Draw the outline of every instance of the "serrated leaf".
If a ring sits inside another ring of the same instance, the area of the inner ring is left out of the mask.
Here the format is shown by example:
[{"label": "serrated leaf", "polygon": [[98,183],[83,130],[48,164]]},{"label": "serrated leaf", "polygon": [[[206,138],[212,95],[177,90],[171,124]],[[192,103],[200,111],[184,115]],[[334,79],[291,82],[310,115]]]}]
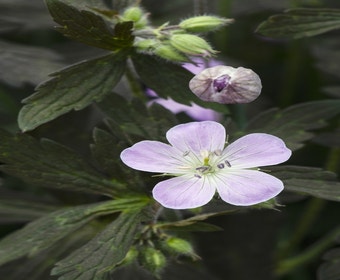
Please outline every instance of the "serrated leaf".
[{"label": "serrated leaf", "polygon": [[124,73],[126,56],[121,53],[114,53],[99,58],[82,62],[71,66],[51,74],[52,79],[46,81],[38,86],[35,93],[24,100],[25,105],[21,110],[18,117],[19,127],[24,131],[32,130],[38,126],[68,112],[73,109],[78,110],[82,109],[94,101],[100,101],[104,96],[108,94],[119,81]]},{"label": "serrated leaf", "polygon": [[84,225],[81,229],[74,232],[53,244],[51,247],[42,251],[35,255],[28,258],[21,258],[10,262],[0,266],[0,275],[6,275],[6,280],[40,280],[44,279],[55,280],[58,278],[49,276],[55,262],[67,256],[69,253],[83,245],[94,236],[97,230],[95,226],[91,225]]},{"label": "serrated leaf", "polygon": [[105,274],[108,270],[113,269],[115,265],[123,260],[133,242],[137,229],[142,218],[140,211],[123,213],[102,232],[89,242],[79,249],[75,251],[65,259],[57,263],[55,268],[52,271],[52,275],[59,275],[59,280],[70,280],[83,279],[81,280],[105,279]]},{"label": "serrated leaf", "polygon": [[259,132],[272,134],[283,139],[288,147],[293,150],[297,150],[303,146],[303,142],[314,137],[314,135],[310,130],[321,128],[327,125],[326,120],[335,116],[340,113],[340,100],[324,100],[320,101],[309,102],[295,105],[282,110],[276,109],[271,109],[255,117],[249,124],[247,128],[247,133],[254,132]]},{"label": "serrated leaf", "polygon": [[62,25],[56,29],[66,36],[88,45],[109,50],[114,50],[131,46],[133,42],[132,30],[133,24],[132,22],[125,22],[117,24],[114,28],[100,15],[93,12],[88,9],[84,10],[78,10],[82,7],[75,7],[68,3],[64,3],[63,1],[55,0],[46,0],[47,6],[55,22]]},{"label": "serrated leaf", "polygon": [[0,170],[19,178],[29,183],[45,187],[71,190],[104,195],[111,196],[115,194],[114,187],[122,187],[122,184],[113,180],[109,180],[97,171],[82,158],[73,151],[66,147],[47,139],[43,139],[39,142],[31,136],[24,134],[13,136],[4,131],[0,130],[0,162],[4,163],[0,166]]},{"label": "serrated leaf", "polygon": [[150,55],[136,54],[132,57],[134,66],[141,79],[146,85],[148,87],[155,91],[159,96],[165,98],[169,97],[178,102],[184,104],[189,105],[193,102],[203,107],[207,107],[222,112],[227,112],[227,107],[221,104],[210,102],[206,102],[201,100],[189,90],[189,81],[193,78],[193,74],[186,69],[176,64],[170,63],[160,59],[158,59]]},{"label": "serrated leaf", "polygon": [[33,255],[51,246],[56,242],[78,229],[93,219],[98,216],[130,209],[140,209],[145,205],[147,200],[133,198],[129,199],[120,199],[106,202],[63,209],[51,213],[26,225],[23,229],[17,231],[7,236],[0,241],[0,265],[23,256],[29,255]]},{"label": "serrated leaf", "polygon": [[170,96],[176,101],[189,105],[190,103],[190,99],[198,100],[190,90],[188,86],[189,82],[193,76],[193,74],[187,70],[180,66],[175,64],[166,62],[149,55],[137,54],[132,57],[135,68],[142,81],[150,88],[154,90],[158,95],[165,98]]},{"label": "serrated leaf", "polygon": [[209,213],[199,214],[189,218],[181,220],[171,222],[167,222],[159,223],[155,226],[157,227],[165,229],[175,229],[175,230],[179,229],[183,229],[199,231],[212,231],[221,230],[221,228],[207,223],[202,223],[201,221],[208,219],[208,218],[227,214],[233,213],[236,211],[234,210],[225,210],[225,211]]},{"label": "serrated leaf", "polygon": [[275,166],[271,167],[268,167],[271,175],[277,177],[283,181],[286,190],[321,198],[334,201],[340,201],[340,182],[337,181],[336,175],[332,172],[323,170],[319,168],[296,166]]},{"label": "serrated leaf", "polygon": [[282,14],[272,16],[267,20],[258,26],[256,32],[268,37],[279,38],[289,38],[296,39],[304,37],[314,36],[323,33],[340,28],[340,9],[304,8],[298,8],[296,9],[291,9],[286,11]]},{"label": "serrated leaf", "polygon": [[106,97],[103,101],[98,104],[108,117],[110,117],[119,126],[121,130],[128,135],[134,135],[146,139],[157,139],[164,136],[166,131],[176,123],[176,120],[173,114],[161,106],[152,106],[151,108],[147,108],[146,104],[137,99],[133,99],[129,101],[118,95],[111,95]]},{"label": "serrated leaf", "polygon": [[119,179],[124,180],[126,179],[126,176],[131,177],[131,169],[127,169],[125,165],[123,165],[120,159],[120,153],[128,146],[123,138],[118,138],[114,135],[107,131],[95,127],[93,134],[94,141],[95,143],[91,145],[91,150],[93,158],[96,160],[102,170],[109,176]]}]

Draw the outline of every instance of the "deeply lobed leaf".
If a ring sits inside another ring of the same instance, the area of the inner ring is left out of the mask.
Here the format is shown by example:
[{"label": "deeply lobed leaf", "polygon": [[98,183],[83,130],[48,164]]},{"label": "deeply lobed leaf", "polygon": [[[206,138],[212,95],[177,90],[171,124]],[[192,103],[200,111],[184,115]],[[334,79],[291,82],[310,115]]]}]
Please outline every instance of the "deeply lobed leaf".
[{"label": "deeply lobed leaf", "polygon": [[23,256],[35,254],[54,245],[55,243],[71,233],[75,231],[99,215],[103,215],[129,209],[139,209],[145,205],[147,200],[136,198],[129,199],[121,199],[89,205],[80,206],[63,209],[53,212],[28,224],[23,228],[3,238],[0,243],[0,265]]},{"label": "deeply lobed leaf", "polygon": [[297,150],[303,146],[303,142],[314,137],[314,134],[310,130],[321,128],[326,126],[327,124],[325,120],[329,119],[340,113],[340,100],[323,100],[321,101],[308,102],[301,104],[297,104],[282,110],[276,109],[271,109],[262,113],[253,119],[249,124],[247,128],[247,133],[254,132],[259,132],[272,134],[283,139],[288,147],[293,150]]},{"label": "deeply lobed leaf", "polygon": [[45,187],[70,190],[111,196],[115,193],[115,186],[121,187],[121,184],[112,180],[108,180],[84,160],[84,159],[68,148],[50,140],[43,139],[39,142],[29,135],[21,134],[13,136],[6,132],[0,130],[0,162],[4,163],[0,166],[0,170],[19,178],[29,183]]},{"label": "deeply lobed leaf", "polygon": [[143,216],[140,211],[124,212],[102,232],[100,233],[93,239],[82,247],[74,252],[66,258],[57,263],[55,268],[52,271],[52,275],[59,275],[59,280],[73,280],[80,279],[85,280],[100,279],[104,279],[106,271],[113,270],[115,265],[122,261],[126,255],[132,244],[138,227]]},{"label": "deeply lobed leaf", "polygon": [[340,182],[337,181],[336,174],[329,171],[322,170],[321,168],[308,167],[296,166],[274,166],[269,168],[270,174],[277,177],[283,181],[285,186],[286,190],[321,198],[323,199],[335,201],[340,201]]},{"label": "deeply lobed leaf", "polygon": [[[132,56],[133,63],[136,70],[141,79],[145,85],[155,91],[160,97],[166,98],[170,97],[177,102],[184,104],[189,105],[193,102],[203,107],[207,107],[222,112],[228,112],[226,106],[212,102],[205,102],[201,100],[192,93],[188,86],[189,82],[193,77],[192,73],[179,65],[168,62],[164,60],[158,59],[150,55],[140,54],[139,53]],[[157,71],[157,75],[155,75],[155,71]]]},{"label": "deeply lobed leaf", "polygon": [[267,37],[280,38],[289,38],[296,39],[304,37],[314,36],[323,33],[340,28],[340,9],[327,9],[317,8],[313,9],[303,8],[298,8],[296,9],[291,9],[286,11],[282,14],[270,16],[270,18],[259,25],[256,32]]},{"label": "deeply lobed leaf", "polygon": [[112,90],[114,86],[118,83],[124,72],[126,56],[124,53],[114,53],[91,60],[81,62],[51,74],[52,79],[46,81],[38,86],[35,93],[24,100],[25,105],[21,110],[18,117],[19,127],[24,131],[31,130],[42,124],[54,119],[59,116],[68,112],[73,109],[78,110],[82,109],[94,101],[99,101]]},{"label": "deeply lobed leaf", "polygon": [[66,36],[81,42],[85,44],[104,49],[111,50],[116,50],[120,48],[131,46],[133,42],[132,29],[133,25],[132,22],[128,22],[120,23],[113,28],[112,26],[114,23],[107,22],[102,15],[97,14],[90,10],[89,7],[83,7],[79,4],[75,5],[72,3],[65,3],[64,1],[56,0],[46,0],[47,6],[55,22],[62,25],[56,29]]}]

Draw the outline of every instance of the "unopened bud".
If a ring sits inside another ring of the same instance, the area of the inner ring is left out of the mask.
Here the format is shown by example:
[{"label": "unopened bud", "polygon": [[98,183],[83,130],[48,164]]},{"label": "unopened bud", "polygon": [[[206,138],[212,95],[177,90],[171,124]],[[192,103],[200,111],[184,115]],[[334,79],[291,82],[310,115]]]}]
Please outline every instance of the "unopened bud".
[{"label": "unopened bud", "polygon": [[190,34],[175,34],[170,37],[170,43],[174,48],[183,53],[187,55],[210,57],[211,55],[217,53],[211,47],[207,41],[206,41],[202,38],[198,36]]},{"label": "unopened bud", "polygon": [[167,247],[177,253],[187,255],[193,255],[194,253],[194,251],[192,245],[187,241],[183,239],[175,237],[170,237],[165,241],[167,246]]},{"label": "unopened bud", "polygon": [[155,49],[154,53],[160,57],[167,60],[175,62],[188,62],[189,60],[188,58],[180,53],[173,47],[169,45],[160,45]]},{"label": "unopened bud", "polygon": [[138,252],[136,248],[135,247],[131,247],[125,257],[119,264],[122,265],[127,265],[133,262],[137,258],[138,254]]},{"label": "unopened bud", "polygon": [[137,39],[137,37],[134,43],[134,48],[135,46],[137,50],[144,52],[150,52],[156,49],[160,44],[161,43],[157,40],[153,39]]},{"label": "unopened bud", "polygon": [[145,268],[151,272],[157,275],[162,271],[166,264],[166,258],[162,252],[152,247],[146,247],[141,253],[141,255],[140,264]]},{"label": "unopened bud", "polygon": [[236,68],[228,66],[215,66],[204,70],[192,78],[189,83],[189,86],[192,92],[202,100],[226,104],[243,103],[248,103],[256,99],[260,95],[262,87],[261,81],[258,75],[250,69],[244,68],[242,67]]},{"label": "unopened bud", "polygon": [[123,20],[126,21],[133,21],[135,29],[139,29],[144,27],[146,26],[148,22],[147,18],[147,14],[144,13],[143,9],[137,6],[132,6],[134,7],[128,7],[124,12],[122,16]]},{"label": "unopened bud", "polygon": [[179,23],[179,27],[189,32],[206,32],[213,31],[223,26],[231,23],[235,20],[231,19],[229,19],[213,16],[208,16],[204,15],[206,16],[198,16],[194,17],[184,20]]}]

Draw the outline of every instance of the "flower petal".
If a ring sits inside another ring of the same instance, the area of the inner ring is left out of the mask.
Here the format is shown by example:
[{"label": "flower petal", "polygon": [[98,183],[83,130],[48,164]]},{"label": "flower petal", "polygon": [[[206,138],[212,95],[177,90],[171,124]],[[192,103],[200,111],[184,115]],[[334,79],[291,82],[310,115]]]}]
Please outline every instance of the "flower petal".
[{"label": "flower petal", "polygon": [[224,147],[226,134],[225,129],[222,125],[216,122],[212,121],[204,121],[200,122],[194,122],[183,124],[178,125],[172,128],[167,132],[166,136],[170,144],[174,147],[178,149],[183,152],[188,151],[192,151],[199,155],[201,151],[206,150],[208,151],[223,150]]},{"label": "flower petal", "polygon": [[191,106],[185,105],[177,102],[170,98],[165,99],[161,98],[155,98],[148,102],[148,105],[152,105],[152,104],[156,103],[162,106],[170,111],[175,114],[182,112],[186,113],[189,116],[194,120],[198,121],[217,120],[221,118],[221,114],[211,109],[204,108],[192,102],[191,101]]},{"label": "flower petal", "polygon": [[183,166],[182,157],[178,152],[178,151],[169,145],[156,141],[147,141],[142,141],[135,144],[133,146],[122,151],[120,155],[122,161],[128,166],[137,170],[152,172],[169,173],[179,174],[183,173],[183,169],[180,169],[180,166]]},{"label": "flower petal", "polygon": [[237,168],[251,168],[255,167],[272,165],[277,164],[284,162],[289,159],[291,155],[291,151],[286,147],[284,142],[279,138],[275,136],[263,133],[254,133],[242,137],[229,145],[225,150],[223,154],[223,157],[230,162],[231,166]]},{"label": "flower petal", "polygon": [[204,177],[200,178],[197,178],[191,175],[181,176],[172,178],[161,182],[156,185],[153,190],[153,196],[159,203],[165,207],[175,209],[189,209],[199,207],[206,204],[211,200],[214,195],[216,190]]},{"label": "flower petal", "polygon": [[262,172],[253,170],[241,170],[233,171],[231,170],[225,173],[220,173],[214,177],[214,184],[222,200],[223,200],[230,204],[242,206],[252,205],[266,201],[278,195],[283,189],[283,182],[275,177]]}]

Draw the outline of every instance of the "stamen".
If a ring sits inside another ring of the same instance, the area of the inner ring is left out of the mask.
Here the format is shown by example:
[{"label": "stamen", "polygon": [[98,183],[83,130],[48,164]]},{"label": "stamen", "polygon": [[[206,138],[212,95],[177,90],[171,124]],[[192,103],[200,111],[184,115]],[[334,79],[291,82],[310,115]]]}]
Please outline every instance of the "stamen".
[{"label": "stamen", "polygon": [[224,163],[221,163],[216,166],[220,169],[223,169],[225,167]]},{"label": "stamen", "polygon": [[201,173],[205,173],[204,172],[209,170],[211,167],[209,166],[200,166],[202,167],[198,167],[195,169]]},{"label": "stamen", "polygon": [[229,167],[231,167],[231,165],[229,161],[227,160],[225,160],[226,165]]},{"label": "stamen", "polygon": [[194,174],[195,177],[201,179],[202,177],[200,175],[196,174]]},{"label": "stamen", "polygon": [[187,156],[190,152],[189,149],[187,152],[186,150],[183,154],[183,157]]},{"label": "stamen", "polygon": [[219,150],[215,150],[214,153],[216,156],[221,156],[222,152],[222,151],[218,149]]}]

